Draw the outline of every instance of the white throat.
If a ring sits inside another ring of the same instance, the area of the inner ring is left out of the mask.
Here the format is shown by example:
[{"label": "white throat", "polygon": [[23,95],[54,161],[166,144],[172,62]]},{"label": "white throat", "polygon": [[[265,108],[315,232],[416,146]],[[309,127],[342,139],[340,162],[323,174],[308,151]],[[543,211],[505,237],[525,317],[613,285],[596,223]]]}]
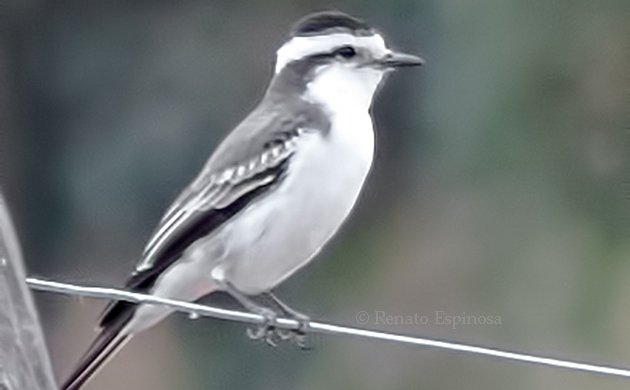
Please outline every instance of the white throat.
[{"label": "white throat", "polygon": [[374,96],[385,72],[371,68],[358,68],[344,64],[332,64],[321,69],[307,86],[305,93],[305,98],[314,103],[322,105],[329,113],[335,115],[349,113],[368,112]]}]

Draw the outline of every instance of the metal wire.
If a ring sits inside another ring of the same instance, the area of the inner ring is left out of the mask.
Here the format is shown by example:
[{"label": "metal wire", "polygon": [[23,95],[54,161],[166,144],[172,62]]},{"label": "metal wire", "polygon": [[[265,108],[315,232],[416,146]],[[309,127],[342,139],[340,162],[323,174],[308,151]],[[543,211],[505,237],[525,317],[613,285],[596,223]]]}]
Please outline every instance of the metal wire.
[{"label": "metal wire", "polygon": [[[308,331],[320,334],[354,336],[410,345],[423,346],[487,356],[514,361],[606,375],[630,378],[630,370],[626,369],[539,356],[484,347],[451,342],[363,329],[312,321],[308,325]],[[69,295],[89,297],[101,299],[120,300],[136,303],[163,305],[178,311],[187,313],[192,317],[211,317],[227,320],[259,324],[266,320],[261,316],[256,314],[232,310],[228,310],[199,304],[169,299],[111,288],[82,286],[27,277],[26,282],[32,289]],[[285,329],[297,329],[299,325],[295,320],[280,318],[277,322],[277,327]]]}]

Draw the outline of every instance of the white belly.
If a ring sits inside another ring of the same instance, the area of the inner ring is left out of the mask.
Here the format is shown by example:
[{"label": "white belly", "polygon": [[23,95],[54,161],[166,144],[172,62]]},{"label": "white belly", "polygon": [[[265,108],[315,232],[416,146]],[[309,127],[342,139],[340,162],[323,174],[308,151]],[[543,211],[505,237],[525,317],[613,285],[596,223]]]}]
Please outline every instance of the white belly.
[{"label": "white belly", "polygon": [[271,289],[309,261],[335,233],[349,214],[355,204],[371,165],[374,146],[374,139],[371,120],[367,112],[348,121],[338,120],[328,134],[307,131],[301,138],[299,147],[291,162],[287,176],[277,189],[261,202],[257,202],[245,210],[226,229],[227,243],[225,254],[220,266],[227,280],[245,293],[254,294]]}]

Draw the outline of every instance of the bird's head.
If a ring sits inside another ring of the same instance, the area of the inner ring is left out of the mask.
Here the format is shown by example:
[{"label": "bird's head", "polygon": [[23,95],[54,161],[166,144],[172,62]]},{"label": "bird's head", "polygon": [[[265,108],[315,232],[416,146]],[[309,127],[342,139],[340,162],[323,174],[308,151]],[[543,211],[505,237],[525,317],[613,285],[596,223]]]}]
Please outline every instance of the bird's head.
[{"label": "bird's head", "polygon": [[275,76],[302,90],[307,98],[315,102],[329,105],[342,102],[355,102],[359,105],[369,107],[373,96],[385,73],[395,69],[424,64],[422,59],[412,55],[395,52],[388,48],[382,35],[363,21],[337,11],[326,11],[308,15],[295,24],[287,41],[278,49],[275,70]]}]

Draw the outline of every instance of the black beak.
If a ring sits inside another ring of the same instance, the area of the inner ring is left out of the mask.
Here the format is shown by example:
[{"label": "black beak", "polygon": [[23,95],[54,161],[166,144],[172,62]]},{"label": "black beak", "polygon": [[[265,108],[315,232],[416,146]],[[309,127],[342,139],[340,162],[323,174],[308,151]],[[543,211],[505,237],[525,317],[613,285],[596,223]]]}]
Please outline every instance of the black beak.
[{"label": "black beak", "polygon": [[421,66],[426,62],[423,59],[417,56],[404,53],[392,52],[377,61],[378,64],[386,68],[399,68],[404,67]]}]

